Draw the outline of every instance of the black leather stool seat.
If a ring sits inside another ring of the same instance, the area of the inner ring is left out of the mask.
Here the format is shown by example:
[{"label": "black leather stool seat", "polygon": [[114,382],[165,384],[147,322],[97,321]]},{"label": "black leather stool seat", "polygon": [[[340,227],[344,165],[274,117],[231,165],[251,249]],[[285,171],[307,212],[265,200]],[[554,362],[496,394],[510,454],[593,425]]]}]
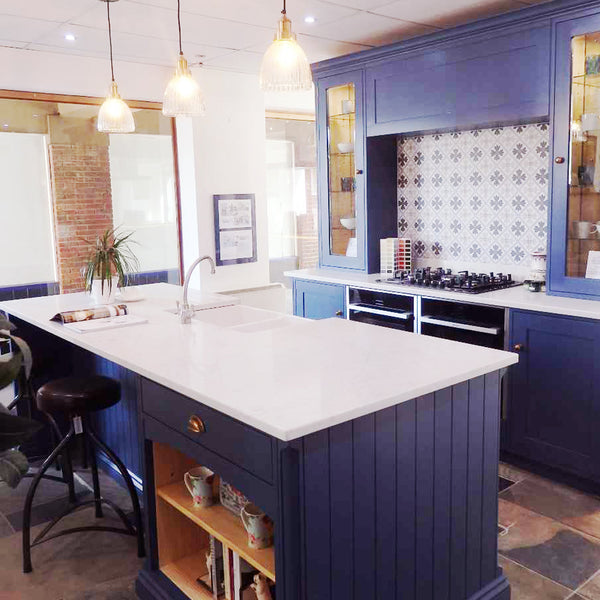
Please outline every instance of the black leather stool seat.
[{"label": "black leather stool seat", "polygon": [[49,413],[56,412],[65,412],[73,414],[79,414],[101,410],[112,406],[119,402],[120,396],[120,385],[118,381],[102,376],[88,376],[86,377],[69,377],[50,381],[38,389],[36,397],[36,403],[39,410]]}]

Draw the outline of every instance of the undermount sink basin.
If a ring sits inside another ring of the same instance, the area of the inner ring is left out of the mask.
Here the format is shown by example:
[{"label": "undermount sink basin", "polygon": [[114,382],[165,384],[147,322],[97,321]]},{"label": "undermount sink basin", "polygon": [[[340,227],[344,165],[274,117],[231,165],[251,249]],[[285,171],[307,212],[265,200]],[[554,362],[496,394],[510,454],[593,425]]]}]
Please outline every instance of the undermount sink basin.
[{"label": "undermount sink basin", "polygon": [[272,312],[243,305],[236,305],[210,310],[196,312],[192,318],[195,321],[210,324],[219,327],[227,328],[249,333],[284,327],[292,324],[296,319],[285,315],[279,315]]}]

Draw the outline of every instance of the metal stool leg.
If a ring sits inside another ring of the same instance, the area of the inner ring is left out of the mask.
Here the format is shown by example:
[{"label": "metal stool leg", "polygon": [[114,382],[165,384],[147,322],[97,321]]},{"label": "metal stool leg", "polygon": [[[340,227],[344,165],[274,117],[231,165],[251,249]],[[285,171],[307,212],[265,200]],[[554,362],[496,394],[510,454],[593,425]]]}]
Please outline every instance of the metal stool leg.
[{"label": "metal stool leg", "polygon": [[92,475],[95,504],[95,514],[96,518],[102,518],[103,516],[100,487],[96,454],[91,441],[88,436],[87,427],[87,422],[84,426],[84,443],[87,449]]},{"label": "metal stool leg", "polygon": [[126,468],[114,452],[98,437],[90,426],[88,420],[86,427],[87,434],[98,448],[117,466],[126,484],[132,501],[138,544],[138,557],[145,557],[144,534],[140,506],[138,496],[130,476]]},{"label": "metal stool leg", "polygon": [[31,556],[31,516],[32,504],[35,492],[44,474],[74,435],[74,430],[72,424],[68,433],[45,460],[32,482],[29,488],[26,498],[23,511],[22,539],[23,559],[23,572],[28,573],[32,571]]},{"label": "metal stool leg", "polygon": [[[69,501],[72,505],[77,502],[75,491],[73,471],[71,456],[69,446],[66,446],[61,454],[61,467],[64,481],[68,484]],[[42,411],[42,412],[49,422],[58,440],[62,439],[62,433],[55,420],[51,414]]]}]

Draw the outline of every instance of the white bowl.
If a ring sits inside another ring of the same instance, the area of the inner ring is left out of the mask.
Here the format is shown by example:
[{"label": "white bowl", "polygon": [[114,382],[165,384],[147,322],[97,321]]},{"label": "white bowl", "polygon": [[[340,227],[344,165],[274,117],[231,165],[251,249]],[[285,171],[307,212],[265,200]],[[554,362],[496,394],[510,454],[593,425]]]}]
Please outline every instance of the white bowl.
[{"label": "white bowl", "polygon": [[356,228],[356,218],[354,217],[347,217],[345,218],[340,218],[340,222],[343,227],[349,230],[355,230]]},{"label": "white bowl", "polygon": [[350,153],[354,151],[354,144],[352,143],[338,143],[337,146],[340,153]]}]

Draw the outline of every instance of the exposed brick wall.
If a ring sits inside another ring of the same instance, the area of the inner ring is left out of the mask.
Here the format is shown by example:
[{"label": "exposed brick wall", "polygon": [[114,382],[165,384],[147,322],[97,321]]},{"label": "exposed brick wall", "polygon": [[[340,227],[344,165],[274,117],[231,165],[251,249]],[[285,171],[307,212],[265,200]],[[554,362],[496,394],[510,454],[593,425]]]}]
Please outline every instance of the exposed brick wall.
[{"label": "exposed brick wall", "polygon": [[107,229],[113,227],[112,202],[108,146],[91,146],[50,144],[49,149],[55,225],[57,260],[61,292],[75,292],[84,290],[82,270],[86,263],[91,247],[83,240],[94,240]]}]

